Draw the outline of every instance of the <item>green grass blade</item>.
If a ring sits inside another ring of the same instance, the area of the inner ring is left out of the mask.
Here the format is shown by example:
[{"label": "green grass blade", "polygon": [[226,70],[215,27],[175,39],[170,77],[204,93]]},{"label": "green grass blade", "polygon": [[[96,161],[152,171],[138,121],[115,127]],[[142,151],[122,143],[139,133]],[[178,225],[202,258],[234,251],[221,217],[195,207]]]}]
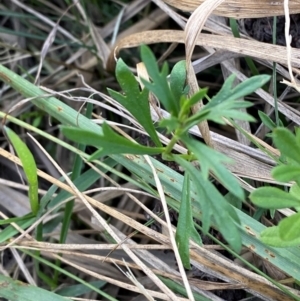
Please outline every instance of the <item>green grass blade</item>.
[{"label": "green grass blade", "polygon": [[44,300],[51,301],[67,301],[68,299],[49,291],[39,288],[35,286],[29,285],[13,279],[9,277],[6,277],[0,274],[0,296],[9,300],[20,301]]},{"label": "green grass blade", "polygon": [[[184,178],[182,190],[182,196],[176,232],[176,241],[181,258],[183,264],[186,269],[191,269],[190,263],[189,249],[189,240],[191,236],[194,226],[192,215],[191,205],[190,190],[190,180],[189,173],[186,172]],[[197,242],[201,244],[201,239],[198,234],[198,238]]]},{"label": "green grass blade", "polygon": [[38,190],[38,184],[37,169],[36,164],[34,158],[32,154],[26,145],[19,137],[16,133],[7,127],[4,127],[6,133],[10,141],[14,147],[16,152],[22,163],[23,168],[28,182],[29,188],[28,195],[32,212],[36,215],[39,209]]},{"label": "green grass blade", "polygon": [[[10,225],[11,226],[8,226],[3,230],[0,232],[0,243],[2,243],[6,241],[11,238],[19,232],[16,228]],[[24,230],[24,229],[28,228],[31,224],[35,222],[36,218],[35,216],[34,218],[32,218],[16,222],[16,223],[20,228]]]}]

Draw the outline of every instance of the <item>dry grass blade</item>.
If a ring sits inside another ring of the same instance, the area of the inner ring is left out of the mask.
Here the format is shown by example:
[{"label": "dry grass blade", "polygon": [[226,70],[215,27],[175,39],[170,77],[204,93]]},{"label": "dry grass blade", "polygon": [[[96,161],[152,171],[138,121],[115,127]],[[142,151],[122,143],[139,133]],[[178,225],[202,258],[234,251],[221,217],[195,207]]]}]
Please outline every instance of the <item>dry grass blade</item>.
[{"label": "dry grass blade", "polygon": [[[201,33],[196,40],[196,45],[209,47],[226,50],[244,55],[245,56],[249,56],[274,62],[285,65],[287,65],[286,48],[282,46],[268,44],[252,40],[241,39],[237,39],[231,36],[219,36]],[[115,49],[111,53],[107,65],[107,69],[112,72],[115,67],[115,58],[123,48],[131,48],[140,46],[142,44],[169,43],[178,43],[185,44],[184,35],[183,31],[171,30],[155,30],[153,31],[147,31],[134,34],[126,37],[121,40],[115,45]],[[300,50],[293,47],[291,57],[291,63],[293,67],[300,68]]]},{"label": "dry grass blade", "polygon": [[[193,13],[190,18],[189,18],[184,31],[185,35],[186,58],[187,76],[187,82],[190,88],[189,95],[190,97],[200,90],[199,89],[198,82],[193,68],[191,62],[192,55],[197,41],[197,38],[202,30],[205,23],[207,19],[215,8],[219,6],[225,0],[207,0],[200,5]],[[209,146],[213,147],[212,138],[211,138],[208,124],[207,120],[198,124],[199,131],[200,131],[205,141]],[[193,106],[192,111],[194,115],[201,110],[203,106],[202,99],[198,103]]]},{"label": "dry grass blade", "polygon": [[145,158],[147,162],[150,166],[156,183],[157,188],[162,204],[168,228],[170,241],[172,245],[178,265],[183,281],[185,287],[189,298],[192,301],[194,301],[194,297],[191,290],[186,274],[184,268],[178,249],[173,232],[167,204],[164,191],[159,179],[157,172],[151,161],[150,157],[149,156],[145,156]]},{"label": "dry grass blade", "polygon": [[188,20],[188,21],[185,28],[185,39],[186,55],[186,59],[188,62],[191,61],[192,54],[194,50],[197,40],[197,38],[202,30],[205,23],[208,18],[214,9],[218,7],[219,5],[225,1],[226,0],[207,0],[196,9]]},{"label": "dry grass blade", "polygon": [[[137,81],[143,78],[151,81],[136,49],[125,49],[147,44],[155,44],[152,49],[160,65],[167,61],[171,66],[186,57],[190,94],[197,92],[200,87],[209,87],[209,98],[220,91],[226,77],[235,73],[237,82],[243,82],[255,73],[240,58],[251,57],[258,72],[270,74],[273,67],[279,78],[293,82],[293,76],[300,73],[300,49],[269,44],[257,41],[257,31],[272,30],[271,18],[265,19],[268,24],[258,29],[253,25],[260,20],[247,19],[265,16],[284,15],[284,5],[289,4],[289,14],[300,13],[300,0],[143,0],[65,1],[59,2],[10,0],[0,4],[3,29],[16,34],[0,33],[2,55],[1,62],[15,72],[27,78],[38,73],[36,83],[46,86],[44,97],[55,96],[62,101],[56,110],[48,110],[48,104],[53,105],[55,101],[45,101],[46,111],[34,99],[33,103],[42,110],[29,105],[28,96],[22,101],[12,87],[5,85],[0,87],[1,100],[6,112],[12,112],[16,118],[7,115],[7,123],[12,122],[22,136],[27,131],[33,132],[41,144],[52,150],[57,164],[65,171],[73,169],[73,155],[81,155],[81,172],[72,174],[74,181],[69,180],[51,164],[54,174],[42,160],[36,146],[29,145],[40,169],[38,173],[40,186],[47,190],[52,183],[58,190],[55,196],[60,203],[50,201],[41,216],[24,230],[11,223],[20,233],[0,244],[0,252],[12,252],[12,268],[0,263],[0,272],[14,279],[23,280],[41,287],[51,286],[35,274],[38,267],[46,276],[54,274],[51,266],[41,262],[37,268],[30,257],[24,255],[29,250],[51,261],[60,260],[67,271],[90,283],[95,279],[106,282],[105,290],[118,300],[123,300],[125,293],[128,300],[194,300],[196,292],[211,301],[242,300],[248,295],[267,301],[291,301],[290,293],[299,296],[299,292],[290,287],[275,284],[282,279],[286,282],[291,276],[298,280],[297,257],[292,251],[268,247],[258,237],[263,227],[295,213],[289,209],[278,210],[273,220],[263,215],[261,221],[254,220],[260,213],[246,198],[234,208],[240,219],[243,251],[259,258],[259,263],[242,256],[257,272],[248,271],[250,265],[239,265],[228,254],[217,229],[211,229],[208,236],[199,231],[204,247],[188,241],[192,270],[187,272],[183,268],[174,237],[182,186],[182,168],[171,164],[158,157],[150,158],[151,164],[147,164],[144,156],[123,155],[92,162],[86,161],[93,147],[87,146],[84,153],[71,144],[63,144],[58,121],[88,129],[105,121],[116,133],[145,145],[151,146],[145,130],[123,106],[107,95],[107,88],[122,93],[115,77],[107,71],[115,74],[116,60],[120,53],[126,64],[133,68]],[[242,131],[254,144],[243,145],[231,123],[221,125],[212,121],[202,127],[194,126],[189,132],[198,142],[202,138],[217,151],[235,160],[225,168],[231,171],[244,189],[250,192],[267,182],[288,190],[293,183],[277,183],[270,174],[280,153],[271,146],[268,126],[259,120]],[[282,86],[274,87],[267,90],[267,85],[244,98],[254,105],[246,111],[257,119],[258,109],[277,122],[277,106],[280,120],[291,128],[300,124],[299,102],[290,86],[277,100],[272,91],[282,92]],[[28,198],[3,187],[6,174],[0,180],[0,219],[29,213]],[[150,93],[151,118],[154,124],[171,115],[160,107],[159,99]],[[226,17],[248,18],[240,22],[241,38],[234,38]],[[300,16],[291,18],[292,47],[300,46],[300,34],[295,37],[293,30],[300,32]],[[59,273],[55,278],[53,287],[58,288],[63,283],[66,289],[76,283],[76,279]],[[69,211],[61,207],[71,200],[75,200],[68,230],[61,223],[61,216]],[[0,154],[9,166],[21,165],[20,159],[5,151],[6,146],[4,141]],[[88,108],[93,110],[91,123],[82,123],[80,105],[88,102]],[[160,277],[165,277],[187,291],[188,297],[177,297],[177,290],[164,284]],[[51,229],[43,234],[42,241],[36,241],[32,233],[38,224]],[[157,133],[163,145],[167,145],[172,138],[159,128]],[[51,127],[47,125],[45,111],[57,117],[57,109],[60,114]],[[173,149],[174,154],[187,153],[186,147],[178,142]],[[114,265],[116,265],[133,271],[128,280]],[[223,196],[228,193],[217,179],[212,183]],[[98,299],[93,291],[84,295],[77,300],[91,300]],[[29,189],[25,186],[7,182],[14,189]],[[66,235],[65,243],[59,243],[62,232]],[[221,241],[217,248],[210,235]],[[193,201],[197,199],[197,193],[191,188]],[[204,217],[195,213],[196,223]],[[294,78],[293,87],[297,89],[298,78]],[[279,45],[284,39],[284,34],[280,33]],[[192,202],[192,210],[201,210]],[[68,182],[58,180],[62,174]],[[219,65],[229,73],[221,73]],[[275,276],[281,268],[281,278]],[[201,109],[200,103],[193,113]],[[85,179],[92,180],[84,186]],[[13,98],[18,105],[10,103]],[[51,187],[45,198],[53,191]],[[75,111],[66,111],[73,106]],[[281,28],[283,18],[279,16]],[[80,185],[72,186],[81,180]]]},{"label": "dry grass blade", "polygon": [[151,301],[155,301],[155,299],[148,293],[144,287],[136,278],[130,269],[127,263],[123,260],[128,272],[124,272],[117,264],[117,266],[122,273],[132,282],[139,288],[141,293],[144,295],[147,300]]},{"label": "dry grass blade", "polygon": [[[101,223],[98,219],[100,215],[90,206],[92,205],[99,209],[120,220],[134,228],[143,233],[147,233],[156,239],[161,242],[166,242],[166,237],[148,228],[129,218],[125,215],[105,205],[98,202],[87,196],[84,197],[81,193],[77,191],[78,194],[83,198],[85,202],[89,202],[88,207],[97,217],[98,222],[105,227],[114,238],[117,242],[121,242],[119,238],[112,232],[110,227],[106,226],[105,220],[101,220]],[[139,266],[143,268],[144,272],[153,280],[153,274],[154,276],[154,282],[157,286],[161,288],[164,293],[168,296],[169,300],[175,301],[176,300],[181,300],[163,284],[161,282],[153,272],[147,267],[141,261],[126,245],[120,244],[124,250]],[[71,187],[53,178],[41,171],[38,171],[38,175],[50,181],[51,183],[55,183],[58,187],[62,188],[72,194],[74,194],[77,189],[70,181]],[[0,154],[6,157],[14,162],[19,165],[22,165],[19,159],[4,150],[0,148]],[[29,230],[25,232],[21,230],[19,231],[25,233],[17,238],[20,239],[31,229],[27,229]],[[15,241],[4,247],[9,247],[13,243],[17,241],[16,239]],[[166,243],[170,244],[169,238]],[[55,164],[59,169],[59,167]],[[59,204],[60,206],[63,204]]]},{"label": "dry grass blade", "polygon": [[230,279],[230,282],[245,283],[250,292],[266,300],[289,301],[293,300],[291,297],[287,296],[281,292],[278,288],[274,287],[270,282],[254,273],[247,270],[245,270],[238,266],[230,263],[227,259],[220,258],[220,257],[204,249],[193,244],[198,250],[197,251],[191,250],[191,257],[195,266],[201,268],[202,264],[203,265],[211,270],[215,275],[222,276],[219,278],[226,280]]},{"label": "dry grass blade", "polygon": [[56,34],[58,29],[59,24],[61,20],[69,10],[74,4],[72,6],[71,4],[61,16],[49,34],[43,45],[41,52],[40,62],[34,83],[35,84],[39,85],[40,79],[39,81],[41,71],[43,64],[43,62],[47,54],[55,39]]},{"label": "dry grass blade", "polygon": [[[106,277],[100,274],[94,272],[77,264],[73,262],[73,258],[71,256],[68,260],[63,257],[59,256],[55,254],[51,254],[50,257],[58,259],[63,262],[83,272],[88,275],[90,275],[96,278],[113,284],[119,287],[132,291],[139,293],[140,293],[140,289],[135,286],[117,280],[113,278]],[[151,291],[147,290],[147,293],[152,296],[163,300],[172,301],[188,301],[188,299],[175,296],[175,298],[171,299],[167,296],[159,292],[155,291]]]},{"label": "dry grass blade", "polygon": [[[237,18],[257,18],[262,17],[284,15],[283,0],[276,1],[270,0],[262,0],[258,1],[254,0],[247,1],[241,0],[226,0],[225,2],[215,9],[213,13],[222,16]],[[164,0],[166,3],[183,11],[187,11],[191,12],[197,9],[198,6],[202,4],[206,0]],[[293,14],[300,13],[300,0],[290,0],[289,3],[290,9],[290,13]]]}]

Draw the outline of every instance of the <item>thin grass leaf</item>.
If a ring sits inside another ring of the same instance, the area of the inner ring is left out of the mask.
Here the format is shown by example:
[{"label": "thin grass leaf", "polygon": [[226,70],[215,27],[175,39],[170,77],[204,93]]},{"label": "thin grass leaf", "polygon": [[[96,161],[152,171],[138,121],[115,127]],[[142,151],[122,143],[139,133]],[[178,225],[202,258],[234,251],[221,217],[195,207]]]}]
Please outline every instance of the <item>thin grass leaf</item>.
[{"label": "thin grass leaf", "polygon": [[[10,225],[0,232],[0,243],[4,243],[6,241],[11,238],[19,232],[16,228]],[[16,223],[20,228],[24,230],[34,223],[36,219],[36,217],[32,217],[34,218],[26,219],[21,221],[17,221]]]},{"label": "thin grass leaf", "polygon": [[13,223],[25,221],[34,217],[35,215],[33,213],[29,213],[31,214],[28,214],[24,216],[20,217],[16,217],[0,220],[0,225],[4,225]]},{"label": "thin grass leaf", "polygon": [[184,178],[182,190],[182,196],[181,203],[179,211],[179,215],[176,232],[176,241],[180,255],[183,264],[186,269],[191,269],[190,263],[189,249],[189,240],[192,235],[192,232],[194,232],[194,238],[196,238],[196,242],[200,245],[202,245],[201,239],[194,226],[191,207],[190,184],[190,179],[189,174],[190,173],[186,172]]},{"label": "thin grass leaf", "polygon": [[[186,292],[186,289],[180,284],[174,281],[164,277],[158,275],[159,279],[174,292],[179,294],[187,298],[188,296]],[[197,293],[193,293],[193,295],[195,299],[195,301],[211,301],[211,298],[209,298],[205,296],[203,296]]]},{"label": "thin grass leaf", "polygon": [[[229,20],[231,29],[234,37],[239,38],[240,38],[240,35],[237,20],[233,18],[230,18]],[[259,75],[259,72],[255,65],[253,61],[250,57],[245,57],[245,60],[250,70],[252,75]]]},{"label": "thin grass leaf", "polygon": [[67,299],[50,291],[45,290],[38,287],[26,284],[14,279],[0,275],[0,286],[1,288],[0,293],[0,297],[10,300],[21,301],[43,300],[52,301],[66,301]]},{"label": "thin grass leaf", "polygon": [[[70,297],[75,297],[83,295],[92,292],[90,291],[94,291],[89,287],[88,287],[83,284],[75,284],[77,285],[72,285],[66,286],[57,290],[56,289],[56,294],[63,296]],[[99,280],[94,281],[90,282],[91,285],[99,289],[101,289],[107,282]]]},{"label": "thin grass leaf", "polygon": [[31,209],[34,215],[36,215],[39,209],[38,190],[38,184],[37,169],[36,164],[34,158],[32,154],[24,142],[20,138],[17,134],[7,127],[4,127],[6,133],[17,154],[21,161],[27,180],[29,187],[28,195],[30,203]]},{"label": "thin grass leaf", "polygon": [[[72,273],[66,270],[56,266],[56,265],[49,261],[43,258],[37,256],[33,253],[27,250],[22,250],[23,252],[24,253],[38,260],[45,265],[50,267],[55,270],[57,270],[61,273],[78,282],[85,285],[85,286],[90,288],[101,296],[105,298],[110,301],[119,301],[110,295],[87,282],[78,277]],[[64,300],[70,300],[57,295]],[[41,300],[39,299],[30,299],[27,301],[36,300]],[[49,300],[47,299],[43,299],[47,301]]]}]

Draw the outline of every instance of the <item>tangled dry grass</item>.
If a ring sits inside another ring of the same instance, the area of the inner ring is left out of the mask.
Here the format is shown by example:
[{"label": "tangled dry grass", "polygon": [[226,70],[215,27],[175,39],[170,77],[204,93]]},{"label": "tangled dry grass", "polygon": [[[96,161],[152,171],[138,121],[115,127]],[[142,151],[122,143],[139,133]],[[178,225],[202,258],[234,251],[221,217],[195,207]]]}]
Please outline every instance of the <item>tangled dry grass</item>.
[{"label": "tangled dry grass", "polygon": [[[40,166],[38,174],[41,180],[40,195],[45,195],[51,183],[70,194],[58,194],[57,202],[41,218],[46,226],[43,242],[36,241],[32,234],[36,224],[9,240],[1,243],[2,257],[1,273],[43,287],[48,287],[37,275],[27,250],[36,250],[49,261],[60,261],[64,270],[74,274],[75,278],[58,273],[57,291],[82,279],[88,282],[99,280],[105,282],[104,292],[119,300],[246,300],[247,294],[263,300],[293,300],[292,294],[299,297],[299,291],[293,285],[298,271],[291,272],[293,264],[282,251],[260,244],[258,237],[260,226],[269,225],[282,217],[294,213],[289,209],[279,211],[272,221],[263,216],[260,224],[252,218],[255,209],[247,201],[248,215],[241,211],[244,249],[239,259],[225,255],[223,247],[211,240],[202,247],[191,242],[191,255],[193,270],[188,272],[181,268],[180,260],[173,256],[174,247],[170,234],[174,232],[174,226],[152,213],[154,196],[142,190],[143,185],[127,171],[108,160],[104,162],[102,170],[85,161],[98,180],[80,189],[70,181],[63,183],[57,179],[72,169],[71,147],[65,148],[62,142],[56,144],[55,136],[59,135],[57,122],[48,122],[48,117],[28,101],[21,101],[22,97],[5,83],[1,88],[2,119],[9,112],[5,122],[20,125],[19,134],[25,138],[25,131],[31,130],[52,156],[45,154],[38,145],[28,140]],[[31,80],[33,78],[46,94],[62,98],[66,103],[80,112],[82,102],[88,101],[96,106],[93,116],[97,124],[109,119],[118,132],[132,133],[122,126],[140,128],[134,119],[106,94],[106,87],[118,88],[113,74],[117,57],[123,57],[137,72],[141,72],[136,48],[142,44],[152,45],[160,61],[168,60],[173,63],[183,58],[187,60],[188,83],[193,94],[205,82],[201,74],[207,74],[216,66],[221,66],[214,78],[226,78],[234,72],[238,81],[243,81],[250,75],[240,59],[250,56],[263,72],[271,70],[276,62],[276,75],[289,84],[280,86],[280,96],[276,99],[271,88],[258,90],[253,102],[259,103],[259,109],[273,117],[275,106],[291,128],[300,124],[297,100],[300,49],[268,44],[255,40],[242,31],[240,39],[233,37],[227,18],[253,18],[285,15],[283,1],[259,0],[251,1],[201,0],[162,0],[104,1],[99,5],[88,1],[74,2],[71,7],[61,1],[35,1],[31,4],[15,0],[1,2],[3,29],[0,34],[1,64]],[[208,145],[234,159],[235,164],[228,166],[247,192],[265,183],[277,184],[269,173],[276,162],[229,125],[223,130],[205,122],[193,129],[193,134],[203,138]],[[20,164],[18,159],[5,150],[7,143],[3,138],[1,153],[1,218],[22,216],[29,211],[28,199],[24,193],[29,187],[20,183],[15,163]],[[277,157],[279,153],[269,142],[267,129],[259,123],[254,127],[245,122],[238,124],[262,148]],[[70,227],[64,244],[59,243],[63,215],[62,206],[72,198],[75,200]],[[289,14],[300,13],[300,0],[289,0]],[[81,297],[88,300],[99,299],[99,292],[90,290]],[[166,183],[181,176],[166,169],[165,176]],[[154,121],[168,113],[157,106],[153,114]],[[159,227],[153,228],[143,225],[151,216]],[[179,297],[176,287],[186,288],[188,297]],[[50,265],[43,263],[43,272],[50,275],[54,273]],[[163,191],[175,195],[173,188],[162,182]],[[244,260],[250,263],[257,271],[250,270]],[[41,131],[31,128],[32,122],[37,124]],[[94,287],[102,287],[100,282],[93,282]],[[282,287],[274,286],[274,281],[282,283]],[[200,103],[194,109],[194,113],[202,107]],[[137,166],[144,164],[135,158]],[[173,284],[166,283],[165,279],[173,280]],[[177,145],[176,150],[181,151],[183,146]],[[165,198],[162,192],[157,198]],[[199,294],[195,299],[192,291]],[[258,273],[259,268],[266,276]],[[96,96],[90,101],[90,95]]]}]

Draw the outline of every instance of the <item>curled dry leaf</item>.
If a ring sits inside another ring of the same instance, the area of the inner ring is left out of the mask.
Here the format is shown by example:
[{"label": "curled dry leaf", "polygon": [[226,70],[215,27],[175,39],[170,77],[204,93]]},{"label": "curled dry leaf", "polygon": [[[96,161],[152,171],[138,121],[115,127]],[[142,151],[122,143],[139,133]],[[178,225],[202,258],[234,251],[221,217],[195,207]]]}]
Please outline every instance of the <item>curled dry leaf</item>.
[{"label": "curled dry leaf", "polygon": [[[241,0],[227,0],[215,9],[213,13],[222,16],[237,18],[259,18],[263,17],[272,16],[284,15],[283,0],[276,1],[270,0],[247,0],[249,1]],[[183,11],[193,12],[195,10],[205,1],[203,0],[164,0],[164,2]],[[300,13],[300,0],[289,0],[289,6],[290,14]]]},{"label": "curled dry leaf", "polygon": [[[193,12],[187,23],[184,31],[185,35],[186,58],[187,78],[187,83],[190,88],[189,95],[191,96],[196,93],[199,89],[198,82],[196,78],[194,70],[192,66],[191,61],[192,55],[199,35],[207,19],[213,11],[215,9],[222,3],[226,0],[206,0]],[[213,145],[207,121],[204,121],[197,125],[199,129],[204,139],[204,140],[209,146],[213,147]],[[199,111],[200,111],[203,106],[202,100],[201,100],[191,108],[194,115]]]}]

